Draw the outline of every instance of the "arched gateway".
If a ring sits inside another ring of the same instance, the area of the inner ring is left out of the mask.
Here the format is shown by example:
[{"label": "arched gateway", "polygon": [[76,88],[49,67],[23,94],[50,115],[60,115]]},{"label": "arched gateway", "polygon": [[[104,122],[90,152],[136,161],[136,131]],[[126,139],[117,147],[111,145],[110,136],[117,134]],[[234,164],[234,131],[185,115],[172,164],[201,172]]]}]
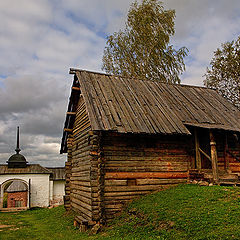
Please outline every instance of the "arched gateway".
[{"label": "arched gateway", "polygon": [[30,195],[29,188],[29,182],[28,184],[25,180],[19,179],[14,179],[16,178],[7,180],[1,184],[0,209],[13,209],[15,208],[20,209],[25,209],[29,208],[29,199]]},{"label": "arched gateway", "polygon": [[16,153],[14,154],[8,159],[7,164],[0,164],[0,211],[7,211],[19,209],[27,209],[33,207],[47,207],[51,205],[58,205],[63,204],[63,199],[65,183],[65,168],[45,168],[38,164],[29,164],[24,156],[20,154],[19,141],[19,128],[18,126],[17,135],[17,142]]}]

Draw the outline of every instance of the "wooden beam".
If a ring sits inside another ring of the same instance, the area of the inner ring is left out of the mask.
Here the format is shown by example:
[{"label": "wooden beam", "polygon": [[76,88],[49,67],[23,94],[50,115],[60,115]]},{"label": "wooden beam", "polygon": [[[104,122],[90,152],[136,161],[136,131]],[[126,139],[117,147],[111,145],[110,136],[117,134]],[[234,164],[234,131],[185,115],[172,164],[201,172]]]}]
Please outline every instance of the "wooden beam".
[{"label": "wooden beam", "polygon": [[67,132],[72,132],[72,129],[64,128],[64,131]]},{"label": "wooden beam", "polygon": [[214,183],[219,184],[219,180],[218,165],[216,144],[215,138],[213,133],[210,129],[210,139],[211,153],[212,165],[213,179]]},{"label": "wooden beam", "polygon": [[208,159],[210,160],[211,163],[212,161],[212,160],[208,154],[206,153],[199,147],[199,151]]},{"label": "wooden beam", "polygon": [[227,155],[228,145],[227,137],[227,133],[225,131],[225,136],[224,151],[224,166],[225,170],[228,170],[229,168],[229,159]]},{"label": "wooden beam", "polygon": [[149,179],[153,178],[168,179],[187,178],[189,174],[186,172],[107,172],[105,175],[105,179],[133,179],[131,178],[138,179],[145,179],[149,178]]},{"label": "wooden beam", "polygon": [[76,115],[76,112],[69,112],[65,113],[68,115]]},{"label": "wooden beam", "polygon": [[240,158],[239,158],[233,153],[228,149],[227,152],[230,156],[234,158],[235,160],[240,161]]},{"label": "wooden beam", "polygon": [[196,163],[196,167],[197,169],[201,169],[201,155],[199,149],[200,148],[198,135],[197,130],[197,128],[194,129],[195,141],[195,151]]},{"label": "wooden beam", "polygon": [[72,90],[80,91],[80,88],[78,87],[74,87],[73,85]]}]

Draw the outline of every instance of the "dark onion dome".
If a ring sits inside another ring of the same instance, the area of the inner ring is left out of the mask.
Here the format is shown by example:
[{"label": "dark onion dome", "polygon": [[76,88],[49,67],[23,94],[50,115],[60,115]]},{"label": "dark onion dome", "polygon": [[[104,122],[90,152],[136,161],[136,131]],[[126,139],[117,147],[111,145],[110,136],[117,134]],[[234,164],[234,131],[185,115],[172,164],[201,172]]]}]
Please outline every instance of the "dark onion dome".
[{"label": "dark onion dome", "polygon": [[13,155],[8,159],[7,164],[8,162],[8,167],[11,168],[23,168],[27,167],[27,162],[24,156],[18,153],[22,150],[19,147],[19,126],[17,129],[17,146],[15,150],[16,152],[17,153]]},{"label": "dark onion dome", "polygon": [[13,162],[20,163],[27,163],[27,162],[24,156],[18,153],[13,155],[8,159],[7,163]]},{"label": "dark onion dome", "polygon": [[18,153],[13,155],[8,159],[7,164],[8,162],[8,167],[10,167],[11,169],[11,167],[15,168],[19,167],[22,168],[20,167],[25,167],[27,166],[27,162],[24,156]]}]

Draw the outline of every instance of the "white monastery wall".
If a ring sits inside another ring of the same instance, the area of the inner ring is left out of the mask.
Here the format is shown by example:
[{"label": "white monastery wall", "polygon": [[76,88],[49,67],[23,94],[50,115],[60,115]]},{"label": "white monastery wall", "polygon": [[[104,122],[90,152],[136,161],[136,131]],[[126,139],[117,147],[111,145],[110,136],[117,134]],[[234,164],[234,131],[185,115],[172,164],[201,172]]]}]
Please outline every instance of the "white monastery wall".
[{"label": "white monastery wall", "polygon": [[30,178],[31,179],[30,188],[31,198],[30,203],[31,207],[48,207],[50,202],[50,198],[49,193],[50,192],[49,185],[49,174],[16,174],[18,175],[11,174],[8,174],[4,175],[0,175],[0,184],[1,184],[8,180],[16,179],[23,180],[28,183]]},{"label": "white monastery wall", "polygon": [[57,181],[53,181],[53,200],[52,204],[55,205],[59,205],[63,204],[63,197],[65,194],[65,180],[55,180]]}]

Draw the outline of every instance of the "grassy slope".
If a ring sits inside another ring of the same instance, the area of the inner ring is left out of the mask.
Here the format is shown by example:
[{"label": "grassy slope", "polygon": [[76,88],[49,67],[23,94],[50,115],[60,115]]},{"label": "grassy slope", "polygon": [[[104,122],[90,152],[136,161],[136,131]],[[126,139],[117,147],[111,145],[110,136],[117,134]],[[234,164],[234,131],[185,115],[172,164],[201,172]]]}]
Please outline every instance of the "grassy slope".
[{"label": "grassy slope", "polygon": [[181,186],[157,193],[146,196],[130,204],[128,208],[112,225],[112,230],[110,229],[104,233],[102,239],[119,239],[123,238],[130,239],[218,239],[240,239],[240,204],[239,200],[240,188],[224,187],[202,187],[194,185],[179,185]]},{"label": "grassy slope", "polygon": [[240,188],[224,187],[202,187],[194,185],[180,185],[180,186],[146,196],[138,200],[131,203],[123,214],[112,223],[99,234],[95,236],[88,236],[75,229],[72,224],[72,216],[64,213],[63,207],[51,209],[40,209],[14,214],[10,213],[0,213],[0,224],[13,224],[12,230],[8,230],[0,231],[0,240],[11,239],[72,239],[152,239],[240,239],[240,202],[239,200]]}]

